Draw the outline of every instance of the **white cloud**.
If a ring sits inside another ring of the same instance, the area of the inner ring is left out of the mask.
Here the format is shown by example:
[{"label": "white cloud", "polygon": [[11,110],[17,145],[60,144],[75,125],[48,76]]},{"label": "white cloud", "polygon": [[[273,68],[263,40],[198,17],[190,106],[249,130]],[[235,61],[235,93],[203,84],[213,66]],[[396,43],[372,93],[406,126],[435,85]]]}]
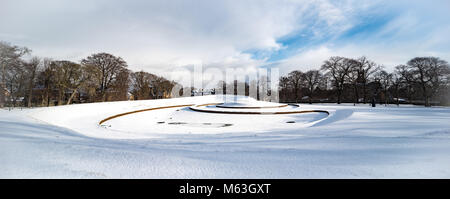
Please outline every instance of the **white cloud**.
[{"label": "white cloud", "polygon": [[[450,50],[433,50],[426,45],[418,47],[415,43],[403,43],[397,46],[391,46],[388,44],[373,44],[361,43],[359,44],[349,44],[341,46],[333,45],[323,45],[307,50],[289,58],[272,64],[280,68],[281,70],[281,74],[286,74],[293,70],[298,70],[305,71],[313,69],[319,69],[325,60],[329,59],[332,56],[341,56],[351,58],[357,58],[363,56],[365,56],[376,63],[384,66],[387,71],[392,72],[397,65],[404,64],[412,58],[422,56],[433,56],[441,58],[448,61],[450,60]],[[441,34],[436,38],[441,38]],[[433,36],[431,40],[435,39]]]},{"label": "white cloud", "polygon": [[[268,64],[264,59],[260,60],[254,59],[248,50],[264,51],[268,54],[287,47],[277,42],[279,38],[306,30],[312,30],[317,38],[324,37],[337,38],[341,33],[357,24],[360,16],[368,13],[373,15],[385,1],[337,0],[283,0],[279,1],[265,0],[256,0],[240,1],[230,0],[216,1],[204,0],[188,1],[184,0],[156,1],[133,0],[129,1],[111,0],[86,0],[82,1],[62,0],[3,0],[0,9],[0,40],[5,40],[14,44],[30,47],[35,55],[77,61],[93,53],[104,51],[123,57],[133,70],[144,70],[160,74],[166,74],[179,66],[201,63],[206,67],[244,67],[251,68]],[[402,47],[368,43],[349,43],[339,46],[332,43],[323,43],[312,46],[301,47],[303,51],[294,56],[279,62],[281,70],[316,68],[331,55],[355,56],[365,55],[387,65],[404,61],[412,55],[425,52],[431,54],[443,54],[447,51],[433,50],[434,46],[448,41],[442,32],[448,33],[448,29],[444,26],[442,31],[430,33],[418,51],[410,52],[419,44],[413,43]],[[422,21],[411,21],[412,17],[406,16],[390,23],[378,36],[397,34],[402,37],[408,28]],[[403,31],[399,31],[399,27],[403,27]]]},{"label": "white cloud", "polygon": [[[312,69],[319,69],[324,60],[332,56],[341,56],[353,58],[365,56],[379,64],[384,65],[386,70],[393,71],[395,65],[404,64],[411,59],[417,56],[435,56],[450,61],[450,40],[448,36],[450,33],[450,24],[444,16],[448,17],[448,11],[443,8],[448,8],[449,3],[444,1],[437,1],[436,4],[431,4],[421,1],[396,1],[387,3],[386,7],[397,12],[388,14],[395,16],[379,29],[375,29],[353,38],[345,38],[344,42],[339,40],[339,31],[335,31],[337,36],[319,44],[302,48],[296,55],[280,61],[271,64],[274,66],[279,66],[285,74],[293,70],[300,70],[304,71]],[[351,18],[352,22],[346,23],[353,27],[357,22],[357,17]],[[369,9],[372,5],[363,5],[367,11],[373,9]],[[346,14],[345,17],[348,18],[353,14]],[[346,10],[345,6],[340,11]],[[354,10],[355,7],[347,10]],[[376,16],[376,12],[372,13]]]},{"label": "white cloud", "polygon": [[[214,62],[230,59],[247,59],[246,55],[241,52],[247,49],[257,48],[266,49],[277,49],[281,46],[276,42],[276,38],[284,35],[295,29],[296,7],[289,3],[281,3],[270,1],[170,1],[125,1],[86,1],[82,2],[66,1],[8,1],[2,13],[0,24],[3,28],[1,32],[2,38],[9,39],[16,43],[29,46],[34,49],[35,53],[45,56],[54,56],[58,58],[70,58],[74,55],[84,56],[97,51],[107,51],[123,56],[132,65],[147,65],[178,62],[186,62],[190,60],[201,60],[205,62]],[[22,33],[26,39],[19,39],[7,36]],[[88,5],[86,10],[84,4]]]},{"label": "white cloud", "polygon": [[[201,60],[205,63],[214,62],[230,59],[247,59],[246,55],[241,52],[250,49],[278,50],[281,46],[275,41],[280,37],[286,35],[303,26],[302,17],[306,12],[319,12],[318,17],[326,22],[331,26],[344,20],[344,14],[335,6],[327,1],[227,1],[210,1],[206,0],[192,1],[108,1],[104,0],[90,1],[44,1],[16,0],[3,3],[0,22],[2,39],[9,39],[13,42],[31,47],[36,54],[58,58],[73,58],[78,54],[80,59],[90,53],[101,51],[107,51],[123,56],[132,65],[139,67],[163,63],[184,62],[191,60]],[[18,34],[23,35],[22,39],[6,36]],[[309,10],[315,6],[316,10]]]}]

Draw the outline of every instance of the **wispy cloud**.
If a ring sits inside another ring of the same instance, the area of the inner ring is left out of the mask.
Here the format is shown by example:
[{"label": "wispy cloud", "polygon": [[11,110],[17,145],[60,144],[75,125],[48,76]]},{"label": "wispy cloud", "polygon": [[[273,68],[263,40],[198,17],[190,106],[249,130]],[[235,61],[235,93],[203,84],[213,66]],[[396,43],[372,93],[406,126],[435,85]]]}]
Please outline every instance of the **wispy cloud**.
[{"label": "wispy cloud", "polygon": [[436,1],[432,3],[420,1],[402,1],[388,2],[380,1],[360,9],[350,9],[352,13],[345,15],[349,18],[346,24],[346,28],[341,31],[330,31],[334,28],[320,28],[324,35],[319,41],[313,37],[300,34],[294,35],[295,39],[290,39],[286,40],[284,45],[293,47],[284,49],[285,53],[279,53],[273,54],[269,64],[279,66],[287,72],[294,69],[302,69],[317,68],[321,65],[323,60],[335,55],[351,57],[367,56],[380,64],[385,65],[387,70],[392,70],[395,65],[404,63],[415,56],[437,56],[450,61],[450,38],[445,35],[450,35],[450,23],[446,20],[450,17],[445,8],[450,8],[448,2],[440,1]]}]

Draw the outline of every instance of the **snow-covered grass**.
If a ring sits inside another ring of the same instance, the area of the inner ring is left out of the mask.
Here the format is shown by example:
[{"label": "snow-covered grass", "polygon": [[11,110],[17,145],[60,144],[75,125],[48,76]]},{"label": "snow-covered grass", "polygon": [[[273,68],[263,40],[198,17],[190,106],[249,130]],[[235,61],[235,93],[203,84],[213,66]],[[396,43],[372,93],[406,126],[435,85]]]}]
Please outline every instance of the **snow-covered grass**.
[{"label": "snow-covered grass", "polygon": [[95,103],[44,108],[0,110],[0,178],[450,178],[450,108],[427,108],[409,105],[391,106],[378,105],[375,109],[368,105],[300,104],[299,110],[325,110],[331,114],[317,113],[278,115],[233,115],[195,112],[186,107],[157,110],[132,114],[110,120],[99,126],[98,121],[113,115],[137,110],[163,106],[191,104],[218,103],[223,101],[220,95],[159,100]]}]

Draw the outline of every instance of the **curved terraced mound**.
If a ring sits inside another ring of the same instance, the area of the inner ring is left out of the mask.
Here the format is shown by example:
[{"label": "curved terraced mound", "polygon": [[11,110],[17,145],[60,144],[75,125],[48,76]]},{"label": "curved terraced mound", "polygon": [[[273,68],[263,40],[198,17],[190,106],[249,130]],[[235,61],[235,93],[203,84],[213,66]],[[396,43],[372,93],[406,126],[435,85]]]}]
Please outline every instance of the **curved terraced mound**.
[{"label": "curved terraced mound", "polygon": [[308,110],[297,106],[270,102],[257,101],[250,98],[242,98],[238,101],[216,103],[205,103],[194,105],[188,105],[190,104],[157,107],[132,111],[110,116],[99,122],[101,126],[114,131],[143,134],[185,134],[210,134],[225,133],[248,132],[264,132],[275,129],[291,129],[308,127],[328,117],[329,113],[324,110]]},{"label": "curved terraced mound", "polygon": [[[329,115],[329,112],[324,110],[305,110],[298,108],[298,106],[284,104],[284,105],[265,107],[258,107],[254,106],[252,107],[246,106],[240,107],[229,107],[225,106],[221,103],[216,105],[212,104],[200,105],[191,106],[190,109],[194,111],[202,112],[206,113],[227,114],[245,114],[260,115],[283,114],[291,114],[314,113],[324,113]],[[247,110],[249,109],[266,109],[264,110]],[[228,108],[232,108],[234,110],[227,110]]]}]

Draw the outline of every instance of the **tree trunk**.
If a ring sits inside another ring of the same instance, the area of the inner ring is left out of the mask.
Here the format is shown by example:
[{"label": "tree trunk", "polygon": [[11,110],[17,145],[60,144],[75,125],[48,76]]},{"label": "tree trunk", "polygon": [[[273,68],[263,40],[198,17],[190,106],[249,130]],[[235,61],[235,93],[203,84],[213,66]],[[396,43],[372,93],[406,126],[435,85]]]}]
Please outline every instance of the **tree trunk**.
[{"label": "tree trunk", "polygon": [[46,104],[48,108],[50,105],[50,100],[51,102],[50,95],[50,89],[48,88],[46,92],[46,96],[47,104]]},{"label": "tree trunk", "polygon": [[422,86],[423,91],[423,95],[425,103],[425,107],[430,107],[429,99],[427,94],[427,90],[425,85]]},{"label": "tree trunk", "polygon": [[74,90],[68,100],[67,105],[71,104],[72,101],[74,97],[77,92],[78,88]]},{"label": "tree trunk", "polygon": [[363,103],[366,104],[366,82],[364,82],[363,85]]},{"label": "tree trunk", "polygon": [[411,90],[411,85],[408,85],[407,87],[408,91],[407,89],[408,93],[408,102],[411,103],[412,99],[412,92],[411,94],[412,90],[411,92],[412,88]]},{"label": "tree trunk", "polygon": [[29,81],[29,90],[28,99],[27,106],[30,107],[32,106],[32,102],[33,86],[33,82],[35,74],[35,69],[32,73],[31,77]]},{"label": "tree trunk", "polygon": [[42,94],[41,97],[42,101],[41,99],[41,105],[39,106],[44,107],[45,105],[45,100],[46,102],[45,95],[46,94]]},{"label": "tree trunk", "polygon": [[294,87],[295,97],[295,103],[298,103],[298,87],[296,86]]},{"label": "tree trunk", "polygon": [[58,106],[63,105],[63,97],[64,93],[62,89],[59,89],[58,94]]},{"label": "tree trunk", "polygon": [[[20,90],[21,92],[23,87],[24,81],[25,80],[20,80],[19,86],[18,87],[17,92],[14,97],[14,107],[16,107],[17,99],[20,96],[25,96],[25,93],[21,93]],[[22,99],[21,101],[22,102],[21,106],[25,106],[24,105],[23,103],[24,103]],[[14,88],[11,88],[11,92],[13,89]]]},{"label": "tree trunk", "polygon": [[338,93],[338,97],[337,104],[341,104],[341,91],[339,87],[337,93],[338,91],[337,95]]},{"label": "tree trunk", "polygon": [[6,102],[6,97],[5,93],[6,85],[6,81],[5,74],[6,76],[5,64],[2,64],[2,81],[0,83],[0,108],[3,108],[5,106]]},{"label": "tree trunk", "polygon": [[5,91],[3,87],[3,85],[4,84],[0,83],[0,108],[3,108],[6,101]]},{"label": "tree trunk", "polygon": [[385,90],[384,95],[384,104],[386,108],[387,105],[387,93]]},{"label": "tree trunk", "polygon": [[385,106],[387,106],[388,96],[387,92],[387,88],[385,85],[384,92],[384,96]]},{"label": "tree trunk", "polygon": [[375,90],[372,95],[372,107],[376,107],[376,95],[377,97],[379,87],[376,87]]},{"label": "tree trunk", "polygon": [[399,107],[399,95],[398,86],[395,87],[396,91],[396,98],[397,98],[396,102],[398,107]]}]

